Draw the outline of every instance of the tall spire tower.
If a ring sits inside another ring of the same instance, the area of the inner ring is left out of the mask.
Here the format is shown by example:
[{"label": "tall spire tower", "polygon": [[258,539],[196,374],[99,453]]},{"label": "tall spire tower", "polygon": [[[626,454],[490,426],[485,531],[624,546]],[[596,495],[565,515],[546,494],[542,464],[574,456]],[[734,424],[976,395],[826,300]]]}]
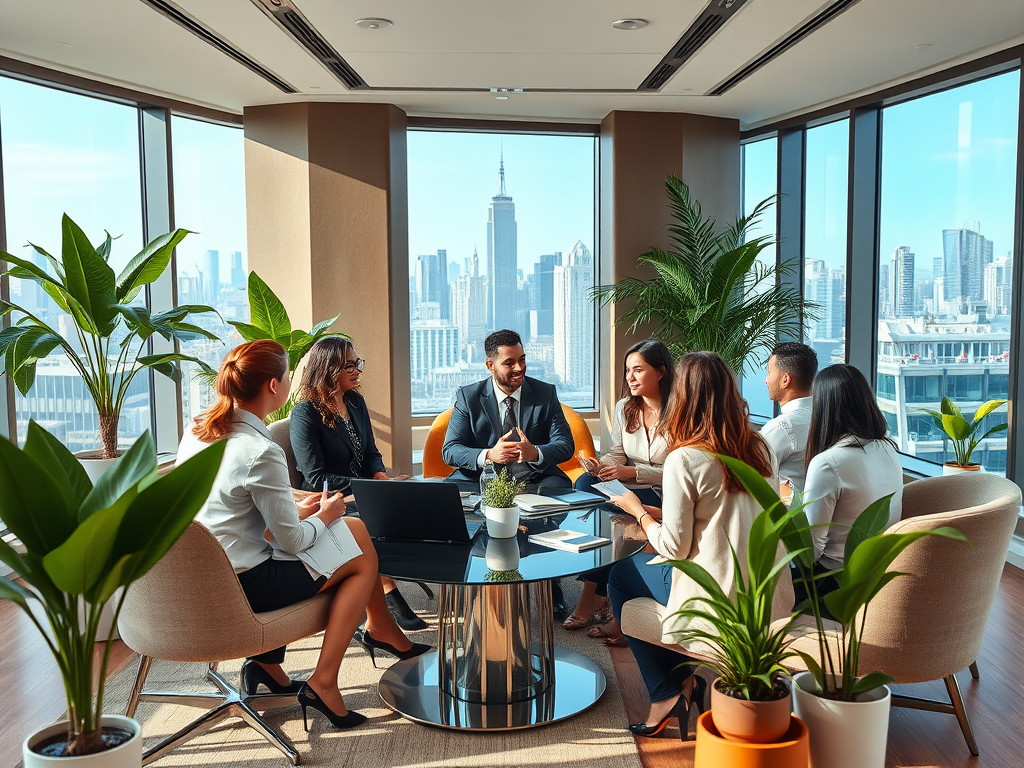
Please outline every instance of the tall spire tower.
[{"label": "tall spire tower", "polygon": [[503,147],[502,145],[501,152],[499,170],[499,179],[500,179],[498,196],[503,197],[507,196],[506,192],[505,175],[503,161]]},{"label": "tall spire tower", "polygon": [[499,193],[492,198],[489,208],[487,227],[487,328],[491,331],[506,328],[512,328],[515,322],[515,302],[517,287],[517,226],[515,218],[515,207],[512,197],[507,194],[502,149],[499,166]]}]

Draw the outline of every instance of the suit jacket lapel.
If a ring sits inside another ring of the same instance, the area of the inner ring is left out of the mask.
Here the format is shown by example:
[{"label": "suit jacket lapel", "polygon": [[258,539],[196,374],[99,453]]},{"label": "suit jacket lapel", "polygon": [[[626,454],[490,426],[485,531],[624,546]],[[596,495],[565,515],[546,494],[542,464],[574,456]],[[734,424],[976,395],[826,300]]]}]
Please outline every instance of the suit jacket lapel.
[{"label": "suit jacket lapel", "polygon": [[501,430],[501,423],[498,417],[498,411],[497,402],[494,395],[492,379],[488,379],[484,384],[483,390],[481,394],[481,402],[482,408],[490,424],[495,440],[503,434]]},{"label": "suit jacket lapel", "polygon": [[533,423],[536,411],[532,395],[532,387],[528,378],[524,377],[524,381],[521,387],[519,411],[519,427],[525,434]]}]

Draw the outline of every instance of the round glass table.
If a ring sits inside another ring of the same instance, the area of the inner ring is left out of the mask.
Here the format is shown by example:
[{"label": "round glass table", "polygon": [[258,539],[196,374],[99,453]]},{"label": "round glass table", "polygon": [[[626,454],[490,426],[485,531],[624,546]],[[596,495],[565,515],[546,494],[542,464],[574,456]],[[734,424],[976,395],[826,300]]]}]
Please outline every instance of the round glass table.
[{"label": "round glass table", "polygon": [[[521,520],[519,534],[513,539],[489,539],[484,526],[471,544],[395,541],[375,541],[381,574],[397,579],[438,583],[438,629],[436,649],[415,659],[397,662],[380,678],[380,698],[391,709],[413,721],[434,726],[471,731],[508,730],[540,726],[574,716],[594,704],[605,691],[605,675],[591,659],[555,644],[550,580],[594,571],[639,552],[645,544],[631,518],[621,518],[609,504]],[[610,544],[577,553],[553,549],[530,541],[529,535],[560,528],[610,539]],[[479,515],[467,513],[467,521],[483,521]]]}]

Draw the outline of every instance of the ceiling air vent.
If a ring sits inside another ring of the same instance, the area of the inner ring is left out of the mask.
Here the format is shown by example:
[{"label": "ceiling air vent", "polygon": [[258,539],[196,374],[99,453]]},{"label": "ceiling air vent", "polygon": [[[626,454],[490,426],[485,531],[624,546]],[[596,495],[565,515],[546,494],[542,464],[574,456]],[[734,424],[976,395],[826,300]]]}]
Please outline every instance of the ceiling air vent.
[{"label": "ceiling air vent", "polygon": [[259,8],[321,64],[337,79],[349,89],[368,89],[368,85],[360,76],[289,0],[251,0]]},{"label": "ceiling air vent", "polygon": [[722,95],[777,57],[860,1],[858,0],[837,0],[822,11],[809,19],[796,29],[710,91],[710,95]]},{"label": "ceiling air vent", "polygon": [[646,78],[637,90],[642,91],[659,91],[678,69],[714,36],[714,35],[748,0],[713,0],[690,26],[672,49]]},{"label": "ceiling air vent", "polygon": [[141,0],[147,5],[239,63],[266,80],[285,93],[298,93],[297,89],[268,69],[254,60],[182,9],[168,0]]}]

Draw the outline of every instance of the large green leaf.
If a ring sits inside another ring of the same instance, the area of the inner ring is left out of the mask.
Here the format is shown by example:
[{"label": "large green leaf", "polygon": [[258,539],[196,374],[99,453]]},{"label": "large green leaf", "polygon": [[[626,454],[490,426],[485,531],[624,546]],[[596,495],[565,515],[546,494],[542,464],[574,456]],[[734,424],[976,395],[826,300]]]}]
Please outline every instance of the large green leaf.
[{"label": "large green leaf", "polygon": [[113,271],[88,240],[85,234],[76,223],[65,214],[62,218],[62,263],[65,273],[67,291],[81,306],[85,314],[94,324],[99,335],[106,336],[112,332],[116,324],[117,312],[112,308],[117,302],[115,291],[115,276]]},{"label": "large green leaf", "polygon": [[273,339],[269,332],[263,329],[251,324],[238,321],[228,321],[239,333],[246,342],[258,340]]},{"label": "large green leaf", "polygon": [[83,521],[95,512],[110,508],[131,491],[150,474],[156,471],[157,464],[155,446],[148,430],[134,442],[131,446],[97,482],[78,510],[78,520]]},{"label": "large green leaf", "polygon": [[978,423],[986,416],[1000,407],[1008,401],[1004,399],[997,399],[995,400],[991,400],[984,404],[978,409],[973,418],[973,422]]},{"label": "large green leaf", "polygon": [[[314,326],[309,333],[314,339],[318,339],[340,318],[340,314],[329,319],[324,320]],[[339,335],[344,336],[344,334],[336,334]]]},{"label": "large green leaf", "polygon": [[959,414],[945,414],[942,416],[943,428],[947,435],[954,440],[963,440],[969,437],[972,431],[972,424]]},{"label": "large green leaf", "polygon": [[0,599],[8,600],[18,605],[27,612],[32,613],[28,601],[37,597],[31,591],[4,577],[0,577]]},{"label": "large green leaf", "polygon": [[181,377],[179,362],[191,362],[203,369],[208,371],[209,367],[207,363],[193,356],[176,353],[163,353],[154,355],[139,357],[137,361],[141,366],[150,368],[175,381],[179,381]]},{"label": "large green leaf", "polygon": [[285,307],[271,289],[255,272],[251,272],[248,281],[248,290],[250,309],[250,322],[267,333],[272,338],[287,346],[289,342],[291,333],[291,323]]},{"label": "large green leaf", "polygon": [[844,563],[850,560],[854,551],[863,541],[883,533],[889,526],[890,509],[891,499],[896,494],[890,494],[874,502],[858,516],[848,531],[844,553]]},{"label": "large green leaf", "polygon": [[43,563],[47,573],[58,588],[67,594],[82,595],[105,575],[109,558],[118,534],[118,530],[127,508],[116,504],[111,507],[94,513],[85,519],[62,545],[45,555]]},{"label": "large green leaf", "polygon": [[118,560],[126,555],[133,555],[123,571],[121,586],[125,586],[146,573],[167,551],[181,535],[207,500],[221,462],[228,441],[218,441],[186,461],[142,491],[129,508],[122,521],[114,548],[113,557]]},{"label": "large green leaf", "polygon": [[152,283],[162,275],[170,262],[174,247],[191,231],[179,228],[154,239],[148,244],[134,257],[116,278],[116,303],[130,303],[144,286]]},{"label": "large green leaf", "polygon": [[68,509],[73,511],[78,509],[92,490],[93,485],[80,461],[67,449],[61,441],[40,426],[34,421],[30,421],[23,452],[48,474],[58,490],[64,497]]},{"label": "large green leaf", "polygon": [[5,353],[4,368],[22,394],[27,395],[34,381],[36,362],[47,357],[55,348],[64,344],[63,339],[46,328],[34,327],[26,327],[24,332],[15,338],[12,336]]},{"label": "large green leaf", "polygon": [[11,531],[18,537],[30,552],[45,554],[62,544],[76,527],[74,511],[68,508],[64,498],[41,467],[7,440],[0,438],[0,517]]},{"label": "large green leaf", "polygon": [[[112,307],[124,317],[130,330],[134,331],[140,340],[146,340],[157,330],[151,318],[151,313],[147,307],[135,305],[116,304]],[[130,337],[126,337],[121,346],[130,341]]]}]

